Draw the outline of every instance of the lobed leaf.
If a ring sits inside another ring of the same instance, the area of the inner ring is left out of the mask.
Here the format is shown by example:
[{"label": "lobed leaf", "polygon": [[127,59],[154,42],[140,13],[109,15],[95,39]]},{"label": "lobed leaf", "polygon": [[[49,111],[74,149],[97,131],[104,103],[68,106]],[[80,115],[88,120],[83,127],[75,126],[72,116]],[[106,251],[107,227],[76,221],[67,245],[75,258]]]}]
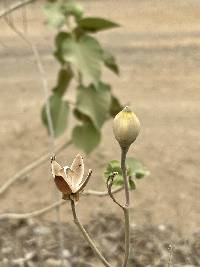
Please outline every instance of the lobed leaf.
[{"label": "lobed leaf", "polygon": [[111,55],[108,51],[104,50],[103,53],[103,59],[105,66],[111,70],[113,72],[118,75],[119,75],[119,69],[115,59],[113,55]]},{"label": "lobed leaf", "polygon": [[53,88],[53,91],[61,96],[63,96],[67,89],[70,83],[73,76],[73,74],[70,68],[63,68],[59,71],[58,76],[57,86]]},{"label": "lobed leaf", "polygon": [[[123,175],[122,177],[122,172],[120,164],[120,162],[116,160],[113,160],[109,162],[104,173],[104,177],[107,179],[113,172],[117,172],[119,174],[115,175],[115,176],[113,184],[115,186],[122,186],[124,184]],[[134,181],[133,181],[130,176],[129,183],[129,188],[132,190],[136,189],[136,186]]]},{"label": "lobed leaf", "polygon": [[66,18],[61,5],[62,4],[58,3],[54,2],[56,3],[46,3],[44,6],[44,12],[47,18],[47,21],[48,25],[53,26],[51,27],[59,28],[63,26],[66,20]]},{"label": "lobed leaf", "polygon": [[[49,98],[50,109],[52,120],[55,138],[61,135],[65,130],[67,126],[68,121],[69,109],[69,105],[67,101],[62,100],[61,96],[59,94],[55,93]],[[48,131],[49,131],[47,118],[45,105],[44,107],[43,105],[42,112],[42,120],[45,126],[47,127]]]},{"label": "lobed leaf", "polygon": [[111,160],[113,161],[110,161],[107,165],[106,169],[104,173],[104,175],[107,179],[113,172],[116,172],[120,175],[122,175],[122,173],[119,161],[115,160]]},{"label": "lobed leaf", "polygon": [[91,83],[97,85],[100,79],[101,73],[102,53],[102,49],[97,40],[90,36],[84,35],[77,40],[73,38],[67,33],[61,32],[56,39],[56,43],[57,49],[56,54],[60,61],[64,61],[72,64],[82,76],[84,85],[88,85]]},{"label": "lobed leaf", "polygon": [[80,126],[76,126],[73,130],[72,135],[72,140],[75,146],[76,146],[80,149],[81,149],[87,154],[88,154],[100,143],[101,137],[101,133],[94,127],[92,123],[86,123]]},{"label": "lobed leaf", "polygon": [[77,93],[77,97],[76,110],[80,113],[84,114],[85,116],[89,117],[93,124],[97,129],[100,129],[105,121],[109,118],[109,110],[111,101],[111,97],[110,86],[107,86],[109,85],[103,83],[99,83],[97,88],[94,88],[94,86],[85,87],[81,86],[78,89]]},{"label": "lobed leaf", "polygon": [[129,179],[129,187],[131,190],[135,190],[136,189],[136,185],[134,181],[131,179]]},{"label": "lobed leaf", "polygon": [[114,180],[113,185],[118,186],[124,185],[123,184],[123,180],[122,173],[119,161],[115,160],[110,161],[107,165],[106,170],[104,172],[104,176],[106,179],[111,175],[112,175],[113,172],[117,172],[119,174],[115,175],[115,176]]},{"label": "lobed leaf", "polygon": [[51,26],[56,28],[60,28],[66,23],[68,15],[69,17],[70,15],[75,17],[76,21],[78,21],[82,18],[84,11],[82,6],[77,3],[70,1],[66,3],[58,2],[50,2],[44,5],[44,12],[47,18],[47,23]]},{"label": "lobed leaf", "polygon": [[[129,187],[131,190],[135,190],[136,189],[136,185],[134,180],[133,179],[134,177],[138,179],[142,178],[150,173],[149,172],[138,160],[137,160],[131,157],[126,159],[127,171],[127,175],[129,178]],[[124,184],[120,162],[116,160],[113,160],[108,163],[104,172],[104,176],[106,179],[114,172],[118,172],[118,175],[116,175],[114,181],[113,185],[122,185]]]},{"label": "lobed leaf", "polygon": [[116,97],[112,95],[111,96],[111,101],[110,108],[109,112],[112,117],[115,117],[123,108],[123,107],[119,101],[120,100]]},{"label": "lobed leaf", "polygon": [[72,2],[68,1],[67,3],[63,3],[63,7],[65,11],[65,12],[67,15],[71,15],[74,16],[77,21],[79,21],[82,17],[84,13],[84,11],[83,7],[79,4],[71,1]]},{"label": "lobed leaf", "polygon": [[144,166],[141,162],[132,157],[128,157],[126,160],[127,166],[128,164],[128,169],[129,169],[128,171],[130,176],[134,176],[138,179],[140,179],[144,177],[149,175],[150,174],[149,169],[148,171],[146,167],[144,167]]}]

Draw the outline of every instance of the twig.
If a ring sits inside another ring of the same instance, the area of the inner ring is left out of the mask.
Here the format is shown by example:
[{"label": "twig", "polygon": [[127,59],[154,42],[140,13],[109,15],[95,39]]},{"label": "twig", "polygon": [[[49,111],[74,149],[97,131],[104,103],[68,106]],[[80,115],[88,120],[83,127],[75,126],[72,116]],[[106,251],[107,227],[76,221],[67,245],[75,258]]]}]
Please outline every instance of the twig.
[{"label": "twig", "polygon": [[[55,138],[53,124],[50,107],[48,89],[48,84],[44,68],[38,51],[36,46],[21,32],[16,29],[14,25],[7,20],[8,25],[13,29],[13,31],[17,33],[26,43],[31,49],[35,58],[38,69],[41,79],[43,87],[45,102],[45,109],[47,118],[47,122],[50,134],[49,141],[51,157],[56,155],[55,154]],[[64,257],[63,253],[64,249],[64,237],[61,223],[59,206],[55,206],[56,216],[56,220],[58,225],[59,233],[59,239],[60,251],[59,249],[62,265],[64,267]],[[55,196],[57,199],[56,190],[55,192]]]},{"label": "twig", "polygon": [[20,31],[15,27],[13,23],[9,22],[7,18],[5,16],[5,20],[10,27],[21,39],[25,41],[25,42],[31,49],[35,58],[37,66],[41,79],[43,87],[45,102],[45,109],[47,118],[47,122],[50,134],[50,141],[49,141],[51,148],[50,148],[51,156],[54,156],[55,152],[55,141],[53,125],[50,108],[50,105],[48,97],[49,97],[48,92],[48,83],[46,77],[45,72],[37,47]]},{"label": "twig", "polygon": [[114,202],[115,203],[121,208],[124,209],[124,208],[115,198],[112,191],[112,188],[114,180],[116,174],[118,174],[117,172],[113,172],[107,179],[107,185],[108,193],[111,198]]},{"label": "twig", "polygon": [[[106,191],[99,191],[91,190],[87,190],[82,193],[82,194],[87,196],[88,195],[98,196],[100,197],[107,196],[108,194],[108,192]],[[112,189],[112,194],[114,194],[123,190],[125,188],[122,186],[117,188],[113,190]]]},{"label": "twig", "polygon": [[[6,181],[0,188],[0,195],[6,192],[11,185],[19,179],[38,167],[47,160],[48,160],[49,156],[49,153],[46,153],[34,161],[33,162],[22,169]],[[65,148],[72,144],[72,142],[71,140],[66,143],[60,144],[55,150],[57,154]]]},{"label": "twig", "polygon": [[93,251],[96,255],[106,267],[111,267],[111,266],[103,256],[100,251],[99,251],[94,243],[83,226],[79,220],[79,218],[78,218],[75,205],[74,200],[71,199],[71,206],[74,219],[74,222],[80,230],[82,232],[83,236],[85,239],[89,244]]},{"label": "twig", "polygon": [[129,258],[130,244],[130,231],[129,212],[129,207],[130,203],[129,192],[129,183],[127,175],[126,166],[126,157],[128,150],[128,148],[121,148],[121,165],[122,173],[124,181],[125,194],[126,202],[123,209],[124,213],[125,227],[125,250],[124,261],[122,266],[125,267],[127,266],[128,258]]},{"label": "twig", "polygon": [[42,215],[47,212],[53,209],[55,209],[55,207],[62,206],[60,205],[64,204],[64,200],[59,200],[61,201],[58,201],[44,208],[31,212],[22,214],[12,213],[5,213],[0,215],[0,220],[9,219],[26,219]]},{"label": "twig", "polygon": [[[47,206],[46,207],[29,213],[24,213],[20,214],[14,213],[6,213],[0,214],[0,220],[7,219],[26,219],[43,215],[48,212],[54,209],[55,207],[63,205],[65,201],[63,200],[61,200]],[[108,195],[108,192],[106,191],[102,191],[87,190],[81,194],[86,196],[90,195],[91,196],[103,197]],[[112,194],[114,194],[122,190],[123,188],[124,187],[119,187],[112,191]]]},{"label": "twig", "polygon": [[22,1],[22,0],[14,4],[7,9],[0,12],[0,18],[5,16],[14,11],[22,7],[23,7],[23,6],[35,1],[36,0],[26,0]]}]

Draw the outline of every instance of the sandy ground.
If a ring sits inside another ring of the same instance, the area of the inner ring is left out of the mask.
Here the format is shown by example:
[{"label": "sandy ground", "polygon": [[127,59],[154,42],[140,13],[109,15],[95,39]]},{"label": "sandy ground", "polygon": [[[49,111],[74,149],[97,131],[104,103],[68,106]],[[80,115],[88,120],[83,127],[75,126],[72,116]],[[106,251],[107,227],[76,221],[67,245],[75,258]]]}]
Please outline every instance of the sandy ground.
[{"label": "sandy ground", "polygon": [[[103,78],[112,84],[114,92],[124,104],[131,104],[142,124],[142,132],[130,154],[141,160],[151,170],[151,175],[143,181],[139,181],[137,191],[131,194],[134,211],[131,215],[131,222],[138,224],[146,222],[157,224],[169,223],[176,227],[181,235],[186,235],[197,230],[200,224],[199,181],[199,150],[200,140],[199,136],[200,94],[199,88],[200,80],[200,1],[196,0],[181,1],[177,0],[155,1],[150,0],[100,1],[82,1],[88,14],[103,16],[114,20],[122,24],[121,28],[97,35],[100,41],[116,55],[121,68],[121,73],[119,78],[106,71]],[[41,106],[44,100],[44,96],[40,78],[30,49],[8,27],[1,18],[0,23],[0,118],[1,124],[0,129],[1,171],[0,180],[1,184],[22,168],[36,159],[48,150],[48,137],[40,119]],[[54,186],[50,174],[49,161],[30,173],[27,178],[19,181],[1,197],[0,212],[27,212],[43,207],[53,201]],[[39,50],[46,70],[50,89],[55,83],[58,65],[52,56],[54,31],[43,25],[44,18],[41,10],[42,0],[37,6],[33,5],[27,9],[28,21],[28,34]],[[107,161],[120,158],[119,147],[113,138],[111,121],[104,126],[102,143],[90,157],[86,157],[86,168],[94,169],[94,175],[88,187],[98,190],[104,190],[105,186],[101,174]],[[111,211],[121,214],[109,198],[101,199],[90,197],[81,199],[79,210],[83,221],[87,222],[90,214],[99,210],[107,213]],[[70,162],[78,151],[73,146],[61,152],[57,158],[61,163]],[[71,213],[69,207],[62,207],[62,221],[71,221]],[[16,12],[12,19],[22,28],[21,12]],[[45,216],[47,220],[56,220],[53,212]],[[73,85],[69,93],[69,97],[73,97]],[[70,130],[61,139],[69,138]]]}]

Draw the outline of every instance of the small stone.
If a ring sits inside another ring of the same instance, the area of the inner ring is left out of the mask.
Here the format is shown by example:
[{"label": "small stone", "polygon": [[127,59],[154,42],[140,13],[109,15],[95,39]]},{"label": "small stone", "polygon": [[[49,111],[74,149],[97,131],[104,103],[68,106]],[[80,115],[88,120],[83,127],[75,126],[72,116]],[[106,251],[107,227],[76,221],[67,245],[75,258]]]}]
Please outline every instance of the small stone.
[{"label": "small stone", "polygon": [[72,254],[68,251],[70,250],[64,249],[63,252],[63,257],[65,258],[69,258],[71,255]]},{"label": "small stone", "polygon": [[26,252],[25,258],[27,261],[33,259],[36,255],[36,253],[34,252],[28,252],[27,254]]},{"label": "small stone", "polygon": [[138,226],[134,223],[131,223],[130,227],[132,228],[136,228]]},{"label": "small stone", "polygon": [[166,230],[166,226],[164,224],[160,224],[159,226],[158,224],[158,229],[161,231],[165,231]]},{"label": "small stone", "polygon": [[50,229],[47,227],[43,226],[39,226],[34,229],[34,233],[37,235],[45,235],[50,234]]}]

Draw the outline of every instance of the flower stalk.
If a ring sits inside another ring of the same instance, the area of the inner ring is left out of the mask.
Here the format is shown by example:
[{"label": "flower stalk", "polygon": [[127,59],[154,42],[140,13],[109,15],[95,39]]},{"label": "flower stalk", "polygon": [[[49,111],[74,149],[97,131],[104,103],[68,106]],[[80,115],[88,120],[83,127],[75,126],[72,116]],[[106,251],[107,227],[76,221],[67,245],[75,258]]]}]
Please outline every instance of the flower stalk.
[{"label": "flower stalk", "polygon": [[108,262],[103,256],[94,243],[83,226],[79,220],[78,215],[77,217],[76,207],[75,203],[73,199],[71,199],[71,207],[74,220],[74,222],[82,233],[82,234],[84,238],[89,244],[93,251],[99,259],[103,264],[103,265],[107,267],[111,267],[111,266]]},{"label": "flower stalk", "polygon": [[126,166],[125,161],[126,163],[126,157],[128,150],[128,148],[121,148],[121,164],[122,174],[124,181],[125,198],[126,200],[125,204],[123,208],[125,224],[125,253],[124,258],[123,267],[126,267],[128,262],[130,247],[130,233],[129,208],[130,203],[129,188],[129,183],[127,175]]},{"label": "flower stalk", "polygon": [[130,221],[129,208],[130,204],[129,187],[129,181],[127,176],[126,163],[126,156],[130,146],[136,139],[140,131],[140,124],[139,120],[132,110],[127,106],[120,112],[115,116],[114,120],[113,129],[115,137],[119,144],[121,149],[121,166],[122,174],[124,182],[125,202],[126,203],[122,206],[124,214],[125,234],[125,250],[124,259],[122,267],[126,267],[128,262],[130,249]]}]

